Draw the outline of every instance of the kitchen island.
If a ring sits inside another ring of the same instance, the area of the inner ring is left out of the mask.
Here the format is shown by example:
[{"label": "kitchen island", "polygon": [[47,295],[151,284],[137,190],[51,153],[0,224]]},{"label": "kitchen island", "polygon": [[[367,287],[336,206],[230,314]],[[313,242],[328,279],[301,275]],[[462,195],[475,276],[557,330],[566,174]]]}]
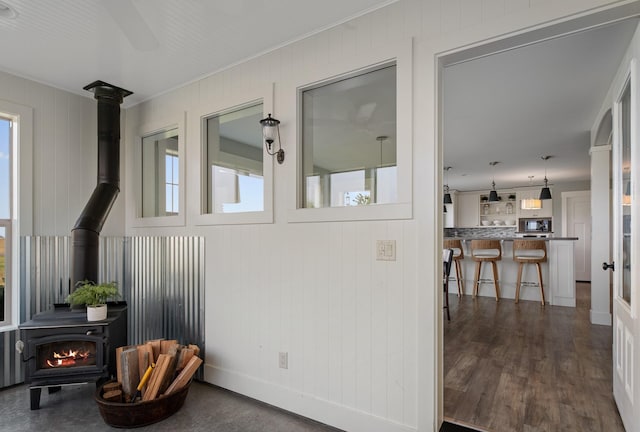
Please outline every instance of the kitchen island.
[{"label": "kitchen island", "polygon": [[[574,249],[574,242],[578,237],[550,237],[538,239],[546,241],[547,251],[547,262],[541,264],[545,296],[545,302],[551,305],[575,307],[576,303],[575,288]],[[515,299],[518,263],[513,261],[513,241],[517,237],[493,237],[492,239],[500,240],[502,247],[502,258],[497,264],[501,299]],[[449,239],[458,239],[462,241],[465,256],[462,265],[465,295],[473,295],[473,281],[476,262],[471,259],[471,250],[470,245],[473,237],[458,238],[454,237],[445,237]],[[482,266],[478,295],[490,297],[495,296],[491,266],[486,264]],[[520,300],[540,301],[540,294],[538,286],[529,286],[522,284],[520,291]],[[522,282],[538,282],[536,266],[532,264],[524,265],[522,276]],[[456,283],[453,279],[449,285],[450,293],[457,292]],[[455,278],[456,274],[454,267],[451,272],[451,279]],[[484,236],[476,238],[488,239]]]}]

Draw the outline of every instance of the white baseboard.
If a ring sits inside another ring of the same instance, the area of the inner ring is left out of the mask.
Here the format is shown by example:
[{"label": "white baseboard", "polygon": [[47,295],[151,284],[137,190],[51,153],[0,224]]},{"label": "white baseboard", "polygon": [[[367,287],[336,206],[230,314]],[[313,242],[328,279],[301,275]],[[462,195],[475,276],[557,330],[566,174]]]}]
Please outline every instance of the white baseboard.
[{"label": "white baseboard", "polygon": [[592,324],[610,326],[612,325],[612,316],[610,313],[606,312],[598,312],[591,310],[590,311],[590,319]]},{"label": "white baseboard", "polygon": [[204,381],[244,395],[294,413],[349,432],[417,432],[416,428],[398,423],[364,412],[285,387],[236,372],[205,364],[204,369]]},{"label": "white baseboard", "polygon": [[576,308],[576,299],[574,298],[558,297],[554,297],[551,303],[552,305],[557,306],[572,307]]}]

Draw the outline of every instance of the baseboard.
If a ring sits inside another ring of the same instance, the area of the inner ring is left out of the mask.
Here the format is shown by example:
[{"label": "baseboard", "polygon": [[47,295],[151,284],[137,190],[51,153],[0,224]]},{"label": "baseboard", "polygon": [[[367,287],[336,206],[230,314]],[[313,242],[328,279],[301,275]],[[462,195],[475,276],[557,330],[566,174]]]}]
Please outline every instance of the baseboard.
[{"label": "baseboard", "polygon": [[574,298],[554,297],[551,303],[553,306],[576,307],[576,299]]},{"label": "baseboard", "polygon": [[590,311],[590,319],[592,324],[610,326],[612,325],[612,316],[610,313],[604,312],[598,312],[591,310]]},{"label": "baseboard", "polygon": [[350,432],[417,432],[416,428],[401,424],[361,411],[323,399],[313,395],[301,392],[253,377],[210,365],[204,365],[204,380],[207,382],[311,419]]}]

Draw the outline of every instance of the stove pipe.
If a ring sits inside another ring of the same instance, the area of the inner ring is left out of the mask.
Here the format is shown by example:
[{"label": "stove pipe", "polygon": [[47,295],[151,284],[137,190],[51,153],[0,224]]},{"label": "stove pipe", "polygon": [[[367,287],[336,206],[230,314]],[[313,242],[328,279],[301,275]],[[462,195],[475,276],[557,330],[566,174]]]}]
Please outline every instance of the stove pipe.
[{"label": "stove pipe", "polygon": [[84,89],[93,92],[97,103],[98,163],[97,185],[72,230],[72,271],[70,292],[74,292],[77,282],[84,280],[98,282],[99,236],[105,221],[119,192],[120,136],[120,105],[125,97],[133,93],[101,81],[96,81],[84,87]]}]

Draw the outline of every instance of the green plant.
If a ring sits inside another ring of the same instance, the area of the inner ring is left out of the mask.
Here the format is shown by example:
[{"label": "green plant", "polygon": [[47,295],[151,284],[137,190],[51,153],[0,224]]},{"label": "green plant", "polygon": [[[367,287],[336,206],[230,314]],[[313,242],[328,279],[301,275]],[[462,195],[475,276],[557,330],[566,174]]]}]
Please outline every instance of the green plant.
[{"label": "green plant", "polygon": [[67,301],[72,305],[80,305],[95,306],[105,304],[108,298],[119,297],[119,293],[116,282],[104,283],[97,284],[87,280],[79,281],[76,285],[76,289],[68,296]]},{"label": "green plant", "polygon": [[360,193],[359,192],[355,199],[356,205],[366,205],[370,204],[370,196],[366,196]]}]

